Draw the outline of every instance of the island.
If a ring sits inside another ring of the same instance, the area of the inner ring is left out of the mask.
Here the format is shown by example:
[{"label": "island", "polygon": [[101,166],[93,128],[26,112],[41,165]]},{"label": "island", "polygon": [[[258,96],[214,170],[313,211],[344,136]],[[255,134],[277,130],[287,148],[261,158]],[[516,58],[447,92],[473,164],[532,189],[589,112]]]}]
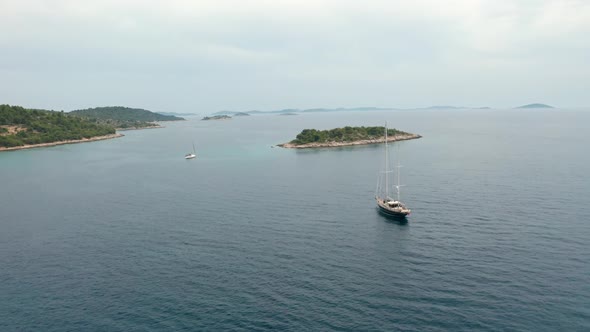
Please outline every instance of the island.
[{"label": "island", "polygon": [[290,113],[280,113],[277,115],[282,116],[292,116],[297,115],[296,113],[292,113],[288,112]]},{"label": "island", "polygon": [[251,115],[245,112],[237,112],[233,114],[234,117],[239,116],[249,116]]},{"label": "island", "polygon": [[120,106],[110,106],[106,107],[100,107],[77,110],[69,112],[69,115],[81,117],[98,124],[108,125],[116,128],[120,130],[151,128],[157,128],[162,127],[156,122],[165,121],[180,121],[185,120],[184,118],[171,115],[165,115],[149,111],[144,109],[132,108]]},{"label": "island", "polygon": [[532,103],[534,104],[529,104],[517,107],[515,108],[520,109],[539,108],[554,108],[554,107],[549,105],[538,103]]},{"label": "island", "polygon": [[158,114],[170,116],[177,116],[175,117],[182,116],[191,116],[198,115],[195,113],[185,113],[167,112],[155,112]]},{"label": "island", "polygon": [[[334,147],[360,145],[384,143],[384,127],[351,127],[347,127],[328,130],[304,129],[301,133],[297,135],[295,139],[287,143],[277,145],[284,148],[295,148],[297,149],[310,148]],[[388,142],[415,139],[420,138],[420,135],[405,132],[395,129],[388,129]]]},{"label": "island", "polygon": [[72,116],[67,113],[36,109],[26,109],[20,106],[0,105],[0,151],[5,151],[48,146],[93,141],[114,138],[124,136],[116,133],[116,129],[111,126],[97,123],[83,118]]},{"label": "island", "polygon": [[204,120],[227,120],[232,118],[231,116],[225,115],[217,115],[213,116],[207,116],[201,119]]}]

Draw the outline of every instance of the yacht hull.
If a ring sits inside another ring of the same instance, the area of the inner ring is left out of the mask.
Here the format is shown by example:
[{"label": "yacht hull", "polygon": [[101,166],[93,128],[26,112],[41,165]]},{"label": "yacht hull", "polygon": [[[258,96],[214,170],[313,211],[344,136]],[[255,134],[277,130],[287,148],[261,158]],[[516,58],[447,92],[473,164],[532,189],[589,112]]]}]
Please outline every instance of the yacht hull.
[{"label": "yacht hull", "polygon": [[380,213],[387,216],[398,218],[405,218],[410,214],[410,210],[408,209],[401,210],[398,208],[391,208],[387,206],[386,205],[382,200],[376,198],[376,202]]},{"label": "yacht hull", "polygon": [[378,205],[378,208],[379,212],[386,216],[398,218],[406,218],[409,214],[410,213],[405,213],[393,211],[384,207],[380,205]]}]

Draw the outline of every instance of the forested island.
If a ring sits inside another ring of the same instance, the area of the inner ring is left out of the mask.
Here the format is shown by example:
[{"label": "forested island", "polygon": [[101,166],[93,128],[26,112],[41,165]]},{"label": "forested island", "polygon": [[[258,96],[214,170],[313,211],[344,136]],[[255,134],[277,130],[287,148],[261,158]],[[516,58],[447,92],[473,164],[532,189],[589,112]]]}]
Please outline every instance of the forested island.
[{"label": "forested island", "polygon": [[207,116],[201,119],[204,120],[227,120],[232,118],[231,116],[225,115],[217,115],[213,116]]},{"label": "forested island", "polygon": [[534,103],[532,104],[523,105],[515,108],[519,109],[538,108],[553,108],[555,107],[546,104],[536,103]]},{"label": "forested island", "polygon": [[[286,148],[309,148],[332,147],[373,144],[379,143],[383,143],[384,137],[385,127],[375,126],[377,127],[348,127],[327,130],[305,129],[297,135],[295,139],[287,143],[277,145]],[[395,129],[387,129],[388,141],[396,141],[414,139],[420,138],[420,135],[405,132]]]},{"label": "forested island", "polygon": [[78,110],[69,112],[70,115],[81,117],[96,123],[112,126],[118,129],[134,129],[156,127],[160,127],[155,121],[177,121],[184,120],[184,118],[171,115],[165,115],[156,113],[143,109],[123,107],[121,106],[111,106],[107,107],[101,107]]},{"label": "forested island", "polygon": [[68,113],[34,109],[26,109],[20,106],[0,105],[0,150],[10,150],[31,147],[54,145],[87,141],[111,138],[122,136],[116,133],[116,129],[111,126],[89,121],[83,118],[68,115]]}]

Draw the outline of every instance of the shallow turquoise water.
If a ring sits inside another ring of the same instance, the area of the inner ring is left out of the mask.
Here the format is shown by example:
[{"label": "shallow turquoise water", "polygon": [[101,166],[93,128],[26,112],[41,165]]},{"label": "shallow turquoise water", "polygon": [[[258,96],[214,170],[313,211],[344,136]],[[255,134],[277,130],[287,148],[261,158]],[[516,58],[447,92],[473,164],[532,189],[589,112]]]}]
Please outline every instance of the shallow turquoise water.
[{"label": "shallow turquoise water", "polygon": [[[590,329],[590,251],[589,144],[590,110],[438,110],[416,111],[316,113],[293,116],[260,115],[224,121],[190,121],[166,124],[164,129],[125,132],[121,139],[47,148],[0,153],[0,327],[1,331],[130,330],[390,330],[427,331],[518,330],[545,331]],[[403,200],[414,210],[407,225],[384,219],[375,210],[373,196],[383,151],[381,146],[310,150],[286,150],[269,146],[289,140],[304,128],[326,129],[346,125],[381,125],[386,119],[392,127],[423,135],[422,139],[398,143],[403,165]],[[198,159],[187,161],[182,158],[196,142]]]}]

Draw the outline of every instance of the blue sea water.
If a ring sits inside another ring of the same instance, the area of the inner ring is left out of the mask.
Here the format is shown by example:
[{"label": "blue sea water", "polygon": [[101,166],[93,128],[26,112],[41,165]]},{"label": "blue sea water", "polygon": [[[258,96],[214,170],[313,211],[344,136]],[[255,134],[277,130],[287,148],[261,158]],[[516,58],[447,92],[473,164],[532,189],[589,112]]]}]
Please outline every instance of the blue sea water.
[{"label": "blue sea water", "polygon": [[[124,132],[125,137],[106,141],[0,153],[0,331],[19,331],[321,330],[350,331],[590,331],[590,135],[590,110],[546,110],[445,110],[315,113],[293,116],[259,115],[223,121],[188,121],[165,124],[163,129]],[[382,125],[386,119],[392,127],[423,135],[421,139],[395,143],[391,150],[402,162],[403,200],[414,211],[406,224],[387,219],[377,213],[373,197],[383,155],[382,145],[294,151],[270,146],[290,140],[304,128],[326,129],[348,125]],[[198,159],[183,160],[195,142]]]}]

